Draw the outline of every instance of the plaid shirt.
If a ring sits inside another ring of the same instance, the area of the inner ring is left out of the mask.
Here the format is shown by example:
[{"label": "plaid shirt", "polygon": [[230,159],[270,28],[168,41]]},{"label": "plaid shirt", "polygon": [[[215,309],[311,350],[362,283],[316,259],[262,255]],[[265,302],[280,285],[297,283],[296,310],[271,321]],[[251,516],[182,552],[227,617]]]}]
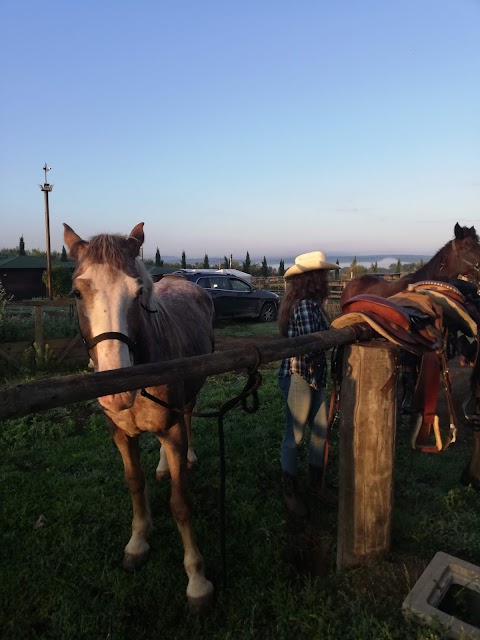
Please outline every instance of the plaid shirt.
[{"label": "plaid shirt", "polygon": [[[296,373],[300,375],[315,389],[326,387],[327,365],[325,351],[282,359],[279,371],[279,378]],[[319,304],[311,299],[303,299],[292,309],[288,324],[287,337],[294,337],[330,329],[329,323]]]}]

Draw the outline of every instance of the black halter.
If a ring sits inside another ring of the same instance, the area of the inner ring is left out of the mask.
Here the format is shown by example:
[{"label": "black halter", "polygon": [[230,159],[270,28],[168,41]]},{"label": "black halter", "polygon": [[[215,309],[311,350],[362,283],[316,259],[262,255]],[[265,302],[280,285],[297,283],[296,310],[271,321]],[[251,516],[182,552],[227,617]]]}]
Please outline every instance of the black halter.
[{"label": "black halter", "polygon": [[126,344],[134,354],[136,347],[136,343],[128,336],[122,333],[116,332],[104,332],[93,338],[87,341],[82,335],[83,341],[88,352],[99,343],[106,340],[111,340],[113,339],[118,340]]},{"label": "black halter", "polygon": [[[119,332],[104,332],[89,340],[85,339],[80,330],[80,334],[84,344],[88,352],[99,343],[106,340],[119,340],[127,345],[135,357],[136,355],[136,342],[127,335]],[[140,303],[141,307],[148,313],[157,313],[159,309],[148,309],[141,301]]]}]

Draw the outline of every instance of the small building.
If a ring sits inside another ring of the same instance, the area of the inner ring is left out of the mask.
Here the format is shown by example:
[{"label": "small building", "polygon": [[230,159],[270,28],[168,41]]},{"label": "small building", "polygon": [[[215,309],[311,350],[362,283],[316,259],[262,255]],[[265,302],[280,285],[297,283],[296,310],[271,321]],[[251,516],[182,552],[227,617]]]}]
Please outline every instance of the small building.
[{"label": "small building", "polygon": [[[47,296],[46,287],[42,280],[42,275],[47,269],[47,263],[46,256],[17,255],[0,259],[0,279],[8,297],[12,296],[14,300],[18,301]],[[69,269],[73,272],[75,266],[75,262],[64,262],[56,260],[51,260],[51,266],[58,265]]]}]

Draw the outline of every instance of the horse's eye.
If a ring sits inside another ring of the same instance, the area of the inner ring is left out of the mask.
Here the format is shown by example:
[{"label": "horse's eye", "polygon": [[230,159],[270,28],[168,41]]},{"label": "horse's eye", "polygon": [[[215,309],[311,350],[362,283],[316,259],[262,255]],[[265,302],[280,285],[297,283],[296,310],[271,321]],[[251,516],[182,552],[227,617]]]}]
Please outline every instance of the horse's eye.
[{"label": "horse's eye", "polygon": [[75,299],[79,300],[83,297],[82,296],[81,292],[77,289],[76,289],[72,292]]},{"label": "horse's eye", "polygon": [[137,291],[136,296],[137,299],[141,297],[143,293],[144,290],[142,285]]}]

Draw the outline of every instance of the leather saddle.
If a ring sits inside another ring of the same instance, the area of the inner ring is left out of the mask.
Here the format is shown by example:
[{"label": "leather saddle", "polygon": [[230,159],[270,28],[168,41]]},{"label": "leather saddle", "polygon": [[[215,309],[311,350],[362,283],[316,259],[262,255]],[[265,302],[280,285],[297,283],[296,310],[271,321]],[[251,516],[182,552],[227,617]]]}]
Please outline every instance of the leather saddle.
[{"label": "leather saddle", "polygon": [[[357,295],[346,302],[343,307],[343,314],[331,322],[333,328],[340,328],[359,323],[367,323],[379,336],[421,358],[413,401],[411,444],[417,450],[434,453],[444,450],[456,439],[457,421],[452,399],[450,379],[446,362],[445,349],[448,330],[458,330],[477,339],[477,322],[471,317],[465,297],[457,287],[440,281],[423,281],[409,286],[406,290],[388,298],[384,298],[371,294]],[[440,380],[442,378],[446,394],[450,420],[449,434],[443,443],[436,409]],[[429,444],[432,431],[435,439],[433,444]]]}]

